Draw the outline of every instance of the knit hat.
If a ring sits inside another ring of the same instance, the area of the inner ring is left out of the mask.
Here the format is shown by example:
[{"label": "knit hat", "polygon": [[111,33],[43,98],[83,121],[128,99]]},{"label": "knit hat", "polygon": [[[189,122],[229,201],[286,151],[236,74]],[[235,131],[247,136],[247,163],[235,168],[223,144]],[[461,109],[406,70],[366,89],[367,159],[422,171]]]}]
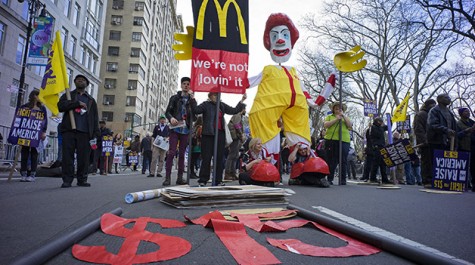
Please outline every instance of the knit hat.
[{"label": "knit hat", "polygon": [[458,109],[458,110],[459,115],[463,115],[461,114],[466,110],[468,110],[468,108],[464,107],[462,107]]}]

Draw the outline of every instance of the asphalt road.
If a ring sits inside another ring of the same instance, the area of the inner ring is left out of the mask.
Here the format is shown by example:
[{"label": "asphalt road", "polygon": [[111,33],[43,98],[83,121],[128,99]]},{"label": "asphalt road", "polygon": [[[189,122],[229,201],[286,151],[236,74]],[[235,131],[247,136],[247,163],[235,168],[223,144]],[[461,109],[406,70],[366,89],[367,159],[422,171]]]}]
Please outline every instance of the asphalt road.
[{"label": "asphalt road", "polygon": [[[62,182],[60,178],[38,178],[35,183],[20,183],[17,174],[11,182],[6,181],[6,174],[0,175],[0,264],[8,264],[55,239],[67,234],[98,218],[103,214],[120,207],[124,210],[121,217],[128,218],[148,217],[173,219],[184,221],[184,215],[194,218],[201,216],[214,209],[207,208],[193,209],[176,209],[162,203],[157,199],[130,204],[125,204],[124,195],[130,192],[161,188],[162,178],[149,178],[139,173],[127,171],[126,173],[105,176],[95,175],[88,178],[93,187],[74,187],[66,189],[59,188]],[[430,252],[439,251],[468,263],[475,263],[475,193],[469,192],[459,195],[431,194],[419,191],[419,186],[403,186],[397,190],[383,190],[374,186],[360,185],[351,182],[345,186],[334,186],[326,189],[322,188],[284,185],[283,188],[290,188],[296,193],[289,198],[292,204],[310,211],[366,229],[397,240],[407,242],[415,247],[430,247]],[[329,235],[309,227],[290,230],[284,233],[258,233],[246,228],[249,235],[269,250],[284,264],[412,264],[414,263],[385,251],[371,256],[344,258],[326,258],[298,255],[275,248],[267,243],[266,238],[297,238],[306,243],[319,246],[332,247],[345,246],[344,242]],[[191,252],[182,257],[159,264],[237,264],[234,259],[211,229],[195,225],[188,225],[184,228],[163,230],[160,226],[149,224],[147,231],[181,237],[189,241],[192,246]],[[105,234],[98,230],[79,243],[83,245],[105,245],[108,251],[117,253],[125,240]],[[87,264],[74,258],[70,247],[45,263],[47,264]],[[157,246],[151,243],[141,243],[139,249],[142,254],[157,250]],[[191,184],[196,186],[196,180],[192,180]],[[233,208],[228,206],[217,210]]]}]

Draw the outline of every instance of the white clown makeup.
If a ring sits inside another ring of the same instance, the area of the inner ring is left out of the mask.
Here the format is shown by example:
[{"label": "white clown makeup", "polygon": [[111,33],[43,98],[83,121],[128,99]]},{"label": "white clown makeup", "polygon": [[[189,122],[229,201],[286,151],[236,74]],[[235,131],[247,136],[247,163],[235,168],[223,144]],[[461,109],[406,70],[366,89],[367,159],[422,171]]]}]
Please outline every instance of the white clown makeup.
[{"label": "white clown makeup", "polygon": [[269,36],[270,40],[270,55],[273,61],[280,64],[281,63],[287,62],[290,58],[292,50],[291,45],[291,34],[287,26],[282,25],[271,28]]}]

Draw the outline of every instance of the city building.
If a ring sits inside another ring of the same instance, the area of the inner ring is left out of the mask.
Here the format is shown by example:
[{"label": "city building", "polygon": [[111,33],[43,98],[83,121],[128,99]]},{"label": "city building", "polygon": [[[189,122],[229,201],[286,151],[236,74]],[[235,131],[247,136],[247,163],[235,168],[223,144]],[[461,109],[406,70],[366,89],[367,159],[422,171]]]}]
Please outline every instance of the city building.
[{"label": "city building", "polygon": [[99,119],[106,121],[109,128],[115,133],[119,132],[129,136],[133,134],[145,135],[146,132],[151,132],[158,121],[159,116],[165,112],[169,98],[179,89],[178,82],[178,61],[174,59],[174,54],[172,47],[174,40],[174,33],[183,31],[182,18],[176,14],[176,0],[143,0],[139,1],[125,0],[109,0],[107,7],[107,16],[105,22],[105,33],[102,50],[101,72],[100,77],[102,82],[98,92]]},{"label": "city building", "polygon": [[[104,6],[108,0],[0,0],[0,94],[0,125],[5,139],[8,134],[16,106],[23,55],[25,51],[29,13],[29,8],[34,2],[38,9],[33,17],[37,17],[44,8],[44,15],[54,18],[54,30],[52,38],[54,38],[54,32],[60,30],[63,45],[70,88],[74,89],[73,79],[76,74],[86,75],[90,82],[88,91],[93,97],[97,97],[98,90],[102,82],[99,77],[102,48],[102,42],[104,31],[105,10]],[[25,72],[25,92],[23,97],[22,104],[26,102],[29,94],[32,90],[40,88],[46,66],[33,66],[27,65]],[[50,136],[56,135],[58,123],[50,118],[47,125]],[[55,137],[49,137],[52,146]]]}]

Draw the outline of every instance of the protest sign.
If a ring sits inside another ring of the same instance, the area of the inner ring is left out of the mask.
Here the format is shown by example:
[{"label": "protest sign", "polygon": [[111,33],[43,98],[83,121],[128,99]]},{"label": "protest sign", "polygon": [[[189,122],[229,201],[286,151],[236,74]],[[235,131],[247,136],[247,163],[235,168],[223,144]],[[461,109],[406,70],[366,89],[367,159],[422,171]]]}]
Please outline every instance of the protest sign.
[{"label": "protest sign", "polygon": [[437,189],[451,191],[465,191],[467,181],[468,177],[469,153],[467,152],[448,151],[440,150],[434,150],[433,165],[433,169],[432,188]]},{"label": "protest sign", "polygon": [[129,163],[132,165],[134,165],[138,164],[138,156],[137,152],[130,152],[129,155]]},{"label": "protest sign", "polygon": [[41,110],[33,110],[27,107],[21,107],[16,110],[15,114],[8,139],[8,142],[14,145],[17,145],[33,147],[38,147],[40,140],[41,134],[46,123],[46,119],[47,119],[45,111]]},{"label": "protest sign", "polygon": [[102,139],[102,156],[110,156],[113,151],[113,137],[111,136],[103,136]]},{"label": "protest sign", "polygon": [[396,125],[397,125],[396,130],[401,133],[410,133],[411,131],[411,120],[410,115],[407,115],[406,118],[407,119],[403,122],[397,122]]},{"label": "protest sign", "polygon": [[408,139],[404,139],[397,142],[389,145],[381,149],[380,148],[380,152],[383,157],[384,161],[388,167],[393,167],[416,159],[417,155],[414,150]]},{"label": "protest sign", "polygon": [[122,162],[123,154],[124,147],[121,145],[116,145],[114,148],[114,150],[113,163],[117,163],[120,164]]},{"label": "protest sign", "polygon": [[376,101],[374,100],[368,99],[364,99],[364,116],[370,116],[370,117],[378,114]]}]

